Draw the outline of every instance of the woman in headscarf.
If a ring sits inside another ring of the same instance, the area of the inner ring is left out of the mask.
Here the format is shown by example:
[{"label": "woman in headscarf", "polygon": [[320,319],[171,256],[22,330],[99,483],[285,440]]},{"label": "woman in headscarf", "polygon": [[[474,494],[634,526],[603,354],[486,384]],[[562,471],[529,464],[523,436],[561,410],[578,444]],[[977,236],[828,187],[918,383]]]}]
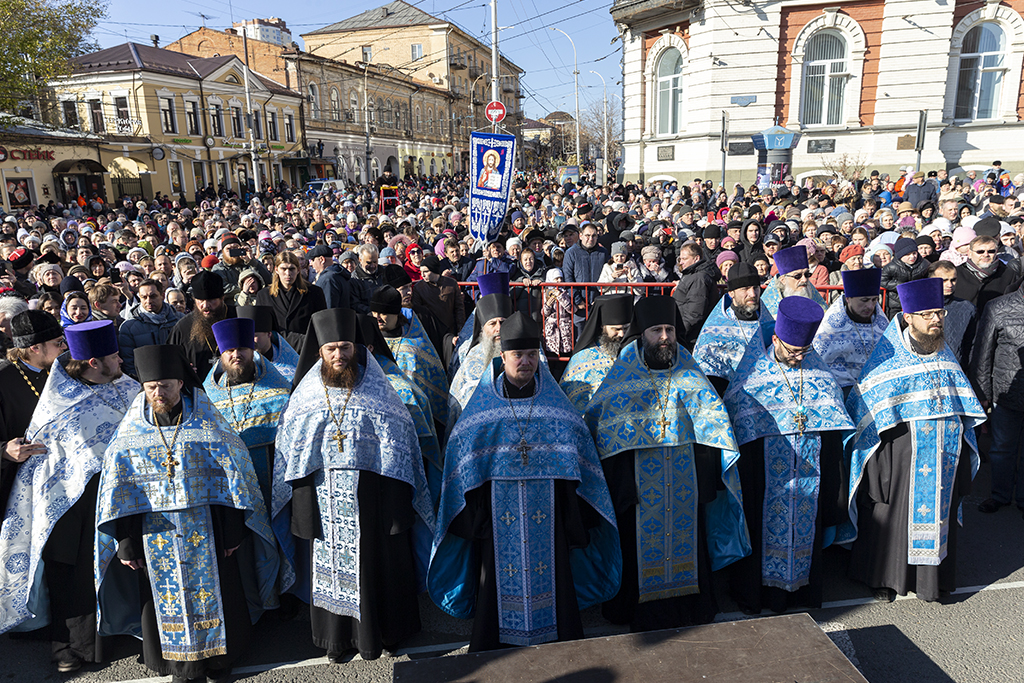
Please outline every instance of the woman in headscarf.
[{"label": "woman in headscarf", "polygon": [[32,278],[36,284],[40,293],[50,292],[60,295],[60,284],[65,275],[58,264],[44,262],[34,267],[32,271]]},{"label": "woman in headscarf", "polygon": [[93,319],[92,312],[88,296],[84,291],[72,290],[67,293],[60,309],[60,317],[61,325],[64,329],[71,325],[92,321]]},{"label": "woman in headscarf", "polygon": [[422,279],[422,275],[420,267],[423,261],[423,249],[419,244],[414,242],[405,249],[405,257],[403,265],[404,270],[414,282]]}]

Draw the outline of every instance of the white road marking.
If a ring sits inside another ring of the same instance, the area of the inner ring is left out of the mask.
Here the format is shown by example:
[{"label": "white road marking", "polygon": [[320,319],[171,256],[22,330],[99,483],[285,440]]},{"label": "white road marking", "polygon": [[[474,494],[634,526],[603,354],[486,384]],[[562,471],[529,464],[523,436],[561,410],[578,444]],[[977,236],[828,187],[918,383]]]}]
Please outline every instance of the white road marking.
[{"label": "white road marking", "polygon": [[[234,668],[233,673],[237,675],[245,675],[315,666],[330,665],[326,657],[305,660],[255,665]],[[860,668],[855,649],[844,624],[840,622],[830,621],[817,622],[855,667]],[[468,647],[468,641],[457,642],[398,649],[396,656],[422,654],[438,652],[452,653]],[[954,590],[953,595],[959,595],[1024,588],[1024,580],[983,585],[964,587]],[[859,598],[855,599],[827,602],[822,604],[821,610],[859,606],[884,603],[873,598]],[[587,637],[615,635],[628,632],[625,627],[617,627],[609,625],[609,628],[589,628],[584,630]],[[757,618],[765,615],[745,616],[742,612],[720,613],[715,619],[716,623]],[[151,677],[121,681],[116,683],[167,683],[168,677]],[[913,594],[895,597],[897,601],[916,599]],[[350,661],[362,661],[361,657],[357,654]],[[806,610],[813,613],[819,610]]]}]

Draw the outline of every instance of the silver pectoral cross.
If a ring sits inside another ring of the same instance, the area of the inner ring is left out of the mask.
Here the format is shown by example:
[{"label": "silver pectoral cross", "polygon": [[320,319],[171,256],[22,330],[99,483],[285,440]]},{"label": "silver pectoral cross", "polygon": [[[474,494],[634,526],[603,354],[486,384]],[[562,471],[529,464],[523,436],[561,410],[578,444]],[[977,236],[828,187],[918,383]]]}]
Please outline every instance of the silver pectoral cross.
[{"label": "silver pectoral cross", "polygon": [[526,443],[525,438],[521,438],[520,442],[515,446],[514,450],[521,455],[522,465],[525,466],[529,464],[529,453],[532,449],[532,446]]}]

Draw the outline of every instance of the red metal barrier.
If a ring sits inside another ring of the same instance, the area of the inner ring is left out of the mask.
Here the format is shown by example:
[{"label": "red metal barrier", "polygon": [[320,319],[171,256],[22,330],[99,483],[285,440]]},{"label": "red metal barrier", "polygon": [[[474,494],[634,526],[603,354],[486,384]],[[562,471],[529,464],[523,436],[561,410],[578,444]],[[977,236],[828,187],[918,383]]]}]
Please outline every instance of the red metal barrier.
[{"label": "red metal barrier", "polygon": [[[539,311],[542,334],[546,331],[546,317],[543,310],[544,290],[550,288],[559,288],[569,291],[572,300],[575,300],[575,290],[584,290],[593,296],[602,294],[625,293],[632,291],[635,296],[662,295],[671,295],[677,284],[676,280],[671,282],[613,283],[602,282],[594,283],[551,283],[545,282],[530,286],[517,282],[510,283],[514,302],[516,298],[514,289],[540,290],[541,311]],[[834,294],[843,290],[842,285],[829,285],[816,288],[829,305],[835,298]],[[584,319],[588,317],[592,303],[592,296],[584,296],[582,308],[573,312],[582,314]],[[460,287],[472,294],[479,288],[477,282],[461,282]],[[570,356],[548,348],[548,338],[544,337],[545,350],[552,352],[560,360],[568,360]],[[560,329],[562,320],[562,307],[555,306],[555,323]],[[525,313],[533,315],[534,296],[527,296],[527,307]],[[570,325],[571,342],[570,347],[575,344],[577,330],[575,325]],[[884,311],[886,303],[886,292],[883,288],[880,292],[880,303]],[[719,285],[720,294],[726,291],[725,285]]]}]

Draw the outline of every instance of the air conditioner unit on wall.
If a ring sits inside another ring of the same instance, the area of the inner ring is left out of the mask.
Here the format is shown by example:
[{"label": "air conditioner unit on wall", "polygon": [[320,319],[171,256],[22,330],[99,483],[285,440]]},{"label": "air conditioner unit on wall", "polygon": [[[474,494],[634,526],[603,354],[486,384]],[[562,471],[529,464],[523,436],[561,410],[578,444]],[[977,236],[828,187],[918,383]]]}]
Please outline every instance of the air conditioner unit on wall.
[{"label": "air conditioner unit on wall", "polygon": [[369,129],[371,134],[373,134],[377,133],[378,128],[375,126],[371,125]]}]

